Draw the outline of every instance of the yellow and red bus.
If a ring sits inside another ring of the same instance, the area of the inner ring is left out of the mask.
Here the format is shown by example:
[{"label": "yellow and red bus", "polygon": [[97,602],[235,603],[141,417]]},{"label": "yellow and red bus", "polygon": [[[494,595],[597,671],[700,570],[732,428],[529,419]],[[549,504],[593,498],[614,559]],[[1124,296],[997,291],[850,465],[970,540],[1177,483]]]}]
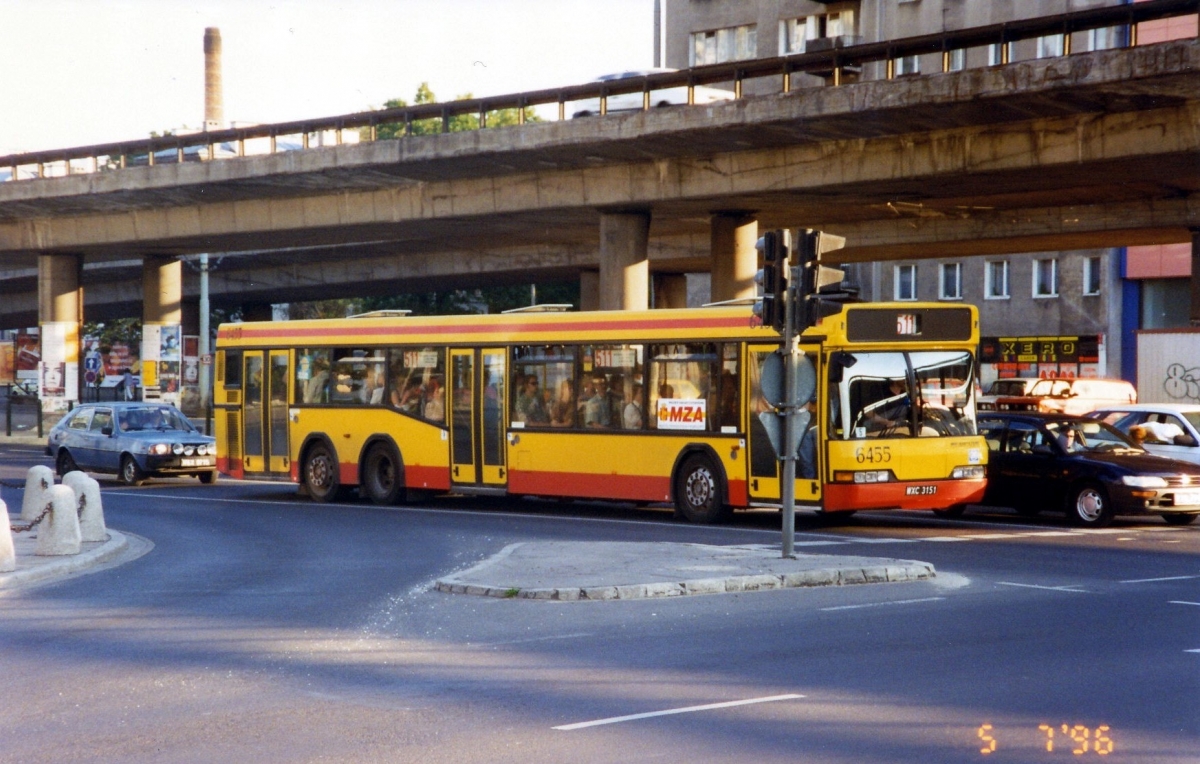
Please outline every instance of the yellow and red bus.
[{"label": "yellow and red bus", "polygon": [[[764,361],[782,344],[778,334],[761,326],[747,306],[635,312],[535,312],[437,317],[370,315],[343,319],[224,324],[218,332],[214,397],[219,470],[237,478],[290,479],[316,501],[333,501],[351,489],[379,504],[395,503],[444,492],[672,503],[683,517],[696,522],[718,521],[734,509],[780,503],[780,468],[759,415],[770,410],[760,386]],[[974,399],[978,320],[976,308],[925,303],[851,303],[803,333],[799,345],[816,370],[815,411],[804,464],[798,464],[795,494],[799,506],[828,514],[880,508],[927,509],[951,514],[982,497],[987,448],[976,429]]]}]

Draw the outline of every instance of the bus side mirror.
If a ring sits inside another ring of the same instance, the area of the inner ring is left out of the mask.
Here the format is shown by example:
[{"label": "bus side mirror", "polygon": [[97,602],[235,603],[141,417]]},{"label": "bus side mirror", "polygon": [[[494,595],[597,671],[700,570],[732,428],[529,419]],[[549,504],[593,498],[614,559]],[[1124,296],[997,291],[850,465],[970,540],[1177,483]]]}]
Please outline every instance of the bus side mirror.
[{"label": "bus side mirror", "polygon": [[838,351],[831,354],[829,361],[830,368],[829,375],[829,382],[836,384],[840,384],[844,378],[844,370],[853,366],[857,363],[857,359],[853,354],[843,351]]}]

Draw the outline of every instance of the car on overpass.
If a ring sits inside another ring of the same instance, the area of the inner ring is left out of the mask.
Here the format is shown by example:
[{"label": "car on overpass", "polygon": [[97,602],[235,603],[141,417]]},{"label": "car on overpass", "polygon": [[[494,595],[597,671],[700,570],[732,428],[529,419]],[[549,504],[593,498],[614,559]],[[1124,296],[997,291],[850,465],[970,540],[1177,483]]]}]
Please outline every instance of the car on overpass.
[{"label": "car on overpass", "polygon": [[1171,525],[1186,525],[1200,517],[1200,465],[1153,455],[1133,443],[1120,431],[1097,419],[1057,414],[995,412],[979,415],[978,430],[985,437],[990,451],[983,504],[1011,507],[1029,517],[1045,510],[1063,509],[1071,522],[1082,527],[1104,527],[1118,514],[1158,514]]},{"label": "car on overpass", "polygon": [[[653,107],[663,107],[688,104],[688,89],[685,85],[651,91],[649,104]],[[606,113],[639,111],[643,109],[643,93],[640,91],[607,96],[605,109]],[[693,86],[693,105],[701,105],[736,99],[734,93],[725,89],[704,86]],[[627,79],[640,78],[659,73],[677,71],[673,69],[654,68],[643,70],[635,70],[603,75],[595,82],[614,82]],[[595,98],[571,102],[567,107],[573,117],[591,116],[600,114],[600,98]]]}]

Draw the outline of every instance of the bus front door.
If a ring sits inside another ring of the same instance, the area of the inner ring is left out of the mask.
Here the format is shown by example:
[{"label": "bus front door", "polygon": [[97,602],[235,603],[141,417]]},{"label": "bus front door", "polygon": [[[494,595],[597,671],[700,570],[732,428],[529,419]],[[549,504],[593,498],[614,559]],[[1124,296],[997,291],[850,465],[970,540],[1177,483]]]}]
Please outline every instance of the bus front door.
[{"label": "bus front door", "polygon": [[288,351],[271,351],[268,355],[261,351],[248,351],[243,354],[244,397],[243,402],[243,468],[248,473],[288,476],[290,467],[288,432]]},{"label": "bus front door", "polygon": [[[750,472],[749,495],[751,501],[766,502],[778,502],[781,497],[780,483],[781,466],[760,415],[772,415],[773,408],[763,396],[761,384],[763,365],[770,354],[778,349],[778,345],[753,345],[748,348],[747,378],[748,424],[748,443]],[[800,504],[819,505],[821,497],[821,486],[819,466],[823,463],[823,449],[818,429],[809,436],[816,439],[816,447],[808,450],[815,455],[815,464],[807,465],[813,478],[804,477],[806,470],[798,457],[796,466],[795,499]],[[819,363],[818,346],[802,346],[801,350],[814,363]],[[809,426],[818,427],[819,423],[814,420]],[[799,448],[797,457],[807,449]],[[817,417],[819,406],[812,416]],[[782,436],[782,418],[779,423]]]},{"label": "bus front door", "polygon": [[505,458],[505,384],[507,377],[505,349],[484,349],[477,351],[451,348],[451,482],[458,486],[503,487],[507,481]]}]

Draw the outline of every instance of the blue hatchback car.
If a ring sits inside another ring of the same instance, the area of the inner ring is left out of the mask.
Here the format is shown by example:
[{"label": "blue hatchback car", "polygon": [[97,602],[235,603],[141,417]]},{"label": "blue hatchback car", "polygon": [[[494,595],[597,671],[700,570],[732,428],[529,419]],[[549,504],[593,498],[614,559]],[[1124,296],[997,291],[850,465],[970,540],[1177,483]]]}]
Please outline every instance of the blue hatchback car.
[{"label": "blue hatchback car", "polygon": [[172,406],[164,404],[135,402],[82,404],[70,412],[51,429],[48,436],[47,452],[54,460],[58,474],[62,475],[75,469],[116,474],[126,485],[138,485],[151,476],[195,476],[208,485],[217,479],[215,438],[200,433],[181,412]]}]

